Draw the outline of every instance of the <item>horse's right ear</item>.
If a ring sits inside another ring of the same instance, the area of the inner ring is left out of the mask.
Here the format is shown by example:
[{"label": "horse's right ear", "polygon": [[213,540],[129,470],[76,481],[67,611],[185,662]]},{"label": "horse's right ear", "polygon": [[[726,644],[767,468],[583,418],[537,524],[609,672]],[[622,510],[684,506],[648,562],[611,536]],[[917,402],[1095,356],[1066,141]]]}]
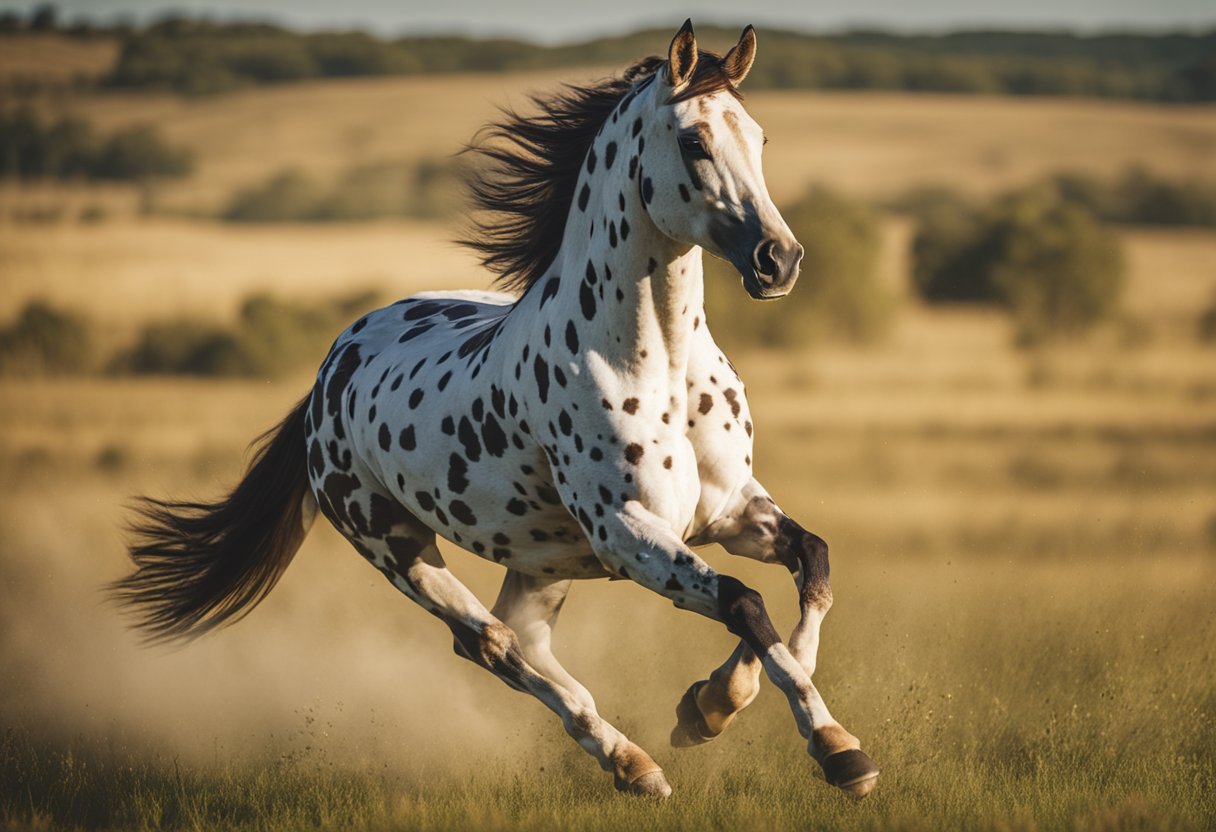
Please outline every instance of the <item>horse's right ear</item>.
[{"label": "horse's right ear", "polygon": [[668,82],[673,89],[678,88],[687,83],[692,76],[696,66],[698,55],[697,45],[691,21],[687,18],[682,27],[676,34],[670,44],[666,69]]}]

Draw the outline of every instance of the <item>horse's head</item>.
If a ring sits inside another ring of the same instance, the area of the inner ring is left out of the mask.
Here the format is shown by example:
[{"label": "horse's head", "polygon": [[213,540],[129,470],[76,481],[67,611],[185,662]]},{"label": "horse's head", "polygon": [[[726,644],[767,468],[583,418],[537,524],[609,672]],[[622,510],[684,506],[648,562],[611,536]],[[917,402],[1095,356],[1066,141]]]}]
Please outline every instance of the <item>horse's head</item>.
[{"label": "horse's head", "polygon": [[654,82],[653,115],[642,126],[645,150],[640,185],[648,214],[659,230],[675,240],[700,246],[737,267],[749,295],[760,300],[787,295],[797,278],[803,250],[770,198],[762,172],[763,130],[744,108],[737,88],[751,68],[756,52],[756,37],[751,25],[744,30],[738,43],[722,57],[698,50],[690,20],[686,22],[671,42],[668,58]]}]

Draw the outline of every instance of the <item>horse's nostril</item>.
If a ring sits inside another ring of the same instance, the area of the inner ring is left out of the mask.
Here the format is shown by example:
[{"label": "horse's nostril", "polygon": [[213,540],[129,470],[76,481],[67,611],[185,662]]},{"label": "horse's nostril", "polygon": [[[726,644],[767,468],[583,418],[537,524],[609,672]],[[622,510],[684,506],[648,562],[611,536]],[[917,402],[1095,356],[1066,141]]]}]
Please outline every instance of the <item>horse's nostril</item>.
[{"label": "horse's nostril", "polygon": [[778,267],[774,257],[775,242],[771,240],[767,240],[760,243],[757,247],[754,254],[754,264],[758,273],[769,276],[773,276],[777,274]]}]

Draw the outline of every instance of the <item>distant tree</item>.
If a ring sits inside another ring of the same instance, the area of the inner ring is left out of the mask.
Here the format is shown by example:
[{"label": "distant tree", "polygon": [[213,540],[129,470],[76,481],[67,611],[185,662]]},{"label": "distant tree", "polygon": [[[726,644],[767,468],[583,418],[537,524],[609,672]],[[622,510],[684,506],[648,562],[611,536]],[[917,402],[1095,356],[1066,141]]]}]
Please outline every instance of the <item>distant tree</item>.
[{"label": "distant tree", "polygon": [[40,32],[50,32],[55,30],[58,25],[58,12],[56,7],[52,4],[44,4],[35,8],[31,13],[29,21],[29,27],[31,31]]},{"label": "distant tree", "polygon": [[1198,320],[1197,333],[1201,341],[1210,344],[1216,344],[1216,294],[1213,294],[1210,301],[1205,309],[1201,313]]},{"label": "distant tree", "polygon": [[134,126],[120,131],[102,140],[97,137],[89,123],[81,119],[68,116],[47,126],[30,108],[23,107],[8,113],[0,110],[0,179],[84,178],[137,181],[186,176],[193,168],[193,154],[188,150],[166,142],[157,129],[150,125]]},{"label": "distant tree", "polygon": [[923,298],[930,301],[969,301],[993,303],[1006,308],[1014,317],[1020,342],[1029,343],[1076,335],[1113,316],[1123,289],[1124,263],[1118,240],[1083,207],[1063,199],[1055,189],[1040,187],[1001,198],[972,216],[961,212],[932,216],[922,222],[913,244],[914,282]]},{"label": "distant tree", "polygon": [[893,299],[879,282],[876,268],[880,244],[880,229],[876,216],[867,206],[822,187],[813,189],[798,203],[784,211],[785,218],[805,250],[799,281],[787,297],[773,302],[748,302],[733,266],[707,258],[705,284],[707,317],[714,323],[714,335],[724,344],[793,348],[824,341],[866,344],[883,336],[893,308]]},{"label": "distant tree", "polygon": [[0,331],[0,371],[13,375],[68,374],[85,372],[93,367],[93,349],[92,328],[86,319],[76,314],[59,309],[43,301],[35,300],[25,306],[14,323]]},{"label": "distant tree", "polygon": [[171,145],[164,141],[157,129],[150,125],[139,125],[116,132],[101,144],[90,171],[93,178],[139,181],[163,178],[179,178],[187,175],[193,170],[194,160],[193,154],[187,149]]},{"label": "distant tree", "polygon": [[190,319],[152,323],[144,327],[133,346],[115,359],[110,368],[117,373],[161,375],[275,377],[305,364],[320,361],[335,332],[378,303],[378,293],[365,291],[316,303],[299,303],[257,293],[246,298],[233,325],[226,326]]},{"label": "distant tree", "polygon": [[241,222],[268,222],[301,221],[311,218],[315,213],[323,195],[316,183],[299,170],[287,169],[275,174],[266,182],[238,191],[221,213],[225,220]]}]

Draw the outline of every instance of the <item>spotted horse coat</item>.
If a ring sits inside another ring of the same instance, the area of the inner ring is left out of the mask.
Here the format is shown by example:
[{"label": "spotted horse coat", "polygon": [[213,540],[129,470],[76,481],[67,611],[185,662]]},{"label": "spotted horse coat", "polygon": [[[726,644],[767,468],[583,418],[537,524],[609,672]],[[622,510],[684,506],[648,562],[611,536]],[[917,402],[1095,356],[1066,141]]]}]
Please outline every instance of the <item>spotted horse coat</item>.
[{"label": "spotted horse coat", "polygon": [[[710,334],[703,307],[702,249],[733,262],[752,297],[780,297],[795,281],[802,252],[768,195],[761,171],[762,134],[736,92],[756,53],[751,26],[724,58],[699,51],[688,22],[673,39],[666,60],[646,60],[618,79],[545,101],[536,120],[510,116],[481,153],[498,167],[472,189],[479,206],[499,215],[472,244],[514,292],[423,292],[362,317],[336,339],[310,395],[272,438],[227,504],[149,503],[134,556],[140,569],[117,589],[143,610],[154,635],[194,635],[260,599],[289,561],[315,507],[398,589],[449,626],[457,652],[553,709],[570,735],[628,792],[665,797],[671,790],[655,760],[599,715],[591,694],[558,664],[550,649],[551,631],[572,580],[608,577],[631,580],[685,608],[722,622],[742,641],[725,663],[683,695],[671,741],[680,747],[712,740],[755,697],[762,671],[787,695],[798,729],[830,782],[857,796],[870,792],[879,771],[829,711],[812,682],[821,620],[831,604],[826,544],[782,512],[752,475],[753,426],[743,383]],[[786,565],[799,588],[802,616],[787,645],[776,633],[758,593],[711,568],[690,548],[713,541],[742,556]],[[489,610],[448,571],[435,543],[437,535],[508,570],[498,602]],[[280,494],[277,520],[220,517],[241,501],[241,489],[270,478],[279,462],[299,475],[264,493]],[[181,574],[165,567],[184,552],[229,581],[228,595],[196,588],[193,607],[168,591]],[[203,534],[208,522],[268,556],[262,575]]]}]

